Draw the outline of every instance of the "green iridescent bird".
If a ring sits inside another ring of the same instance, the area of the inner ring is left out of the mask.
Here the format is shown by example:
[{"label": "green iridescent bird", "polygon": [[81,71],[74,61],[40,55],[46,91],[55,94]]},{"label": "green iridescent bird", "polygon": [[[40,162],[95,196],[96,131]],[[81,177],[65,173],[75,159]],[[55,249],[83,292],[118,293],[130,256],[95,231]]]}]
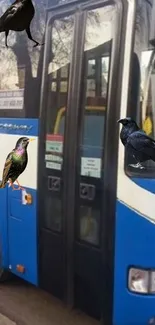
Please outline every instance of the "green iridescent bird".
[{"label": "green iridescent bird", "polygon": [[[35,139],[30,139],[26,137],[23,137],[18,140],[14,149],[8,155],[5,164],[3,172],[2,181],[0,185],[0,188],[4,188],[6,185],[8,181],[13,189],[14,190],[18,190],[23,189],[20,185],[18,181],[18,177],[23,173],[27,165],[28,161],[27,147],[30,141],[32,141]],[[15,188],[13,184],[16,181],[18,185],[18,188]]]}]

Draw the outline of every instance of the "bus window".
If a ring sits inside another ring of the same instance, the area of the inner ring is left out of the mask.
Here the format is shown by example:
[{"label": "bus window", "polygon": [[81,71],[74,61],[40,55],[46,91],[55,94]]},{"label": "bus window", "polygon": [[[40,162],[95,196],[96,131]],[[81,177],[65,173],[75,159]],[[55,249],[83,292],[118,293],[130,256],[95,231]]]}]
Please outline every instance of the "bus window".
[{"label": "bus window", "polygon": [[[9,50],[9,56],[7,52],[7,54],[3,60],[3,64],[1,64],[0,75],[0,110],[9,110],[11,111],[16,110],[19,112],[23,112],[24,104],[24,99],[25,77],[25,71],[26,67],[22,65],[18,64],[17,58],[15,53],[14,52]],[[7,56],[7,62],[6,64],[5,60]]]},{"label": "bus window", "polygon": [[[154,77],[155,69],[155,60],[153,51],[151,46],[149,42],[149,37],[150,23],[148,18],[151,13],[151,4],[147,3],[146,7],[142,5],[141,7],[137,1],[137,18],[136,22],[133,49],[133,53],[131,57],[130,83],[129,88],[129,96],[127,116],[131,117],[137,122],[138,126],[150,136],[155,139],[154,129],[155,123],[155,107],[154,94],[155,81]],[[125,151],[125,162],[124,166],[126,174],[129,176],[142,176],[147,177],[150,175],[150,177],[155,170],[155,164],[152,160],[148,161],[142,162],[143,169],[139,168],[135,159],[129,153]],[[139,19],[143,16],[143,23]],[[147,14],[144,13],[146,9]]]},{"label": "bus window", "polygon": [[[48,66],[48,86],[46,118],[46,130],[45,161],[46,171],[49,181],[48,187],[51,188],[52,184],[50,181],[54,176],[58,180],[60,180],[63,163],[63,150],[65,126],[65,115],[64,113],[66,109],[68,91],[69,71],[72,48],[72,33],[74,26],[74,21],[71,16],[64,19],[55,20],[51,28],[51,47],[50,60]],[[49,190],[46,196],[45,208],[44,227],[61,233],[62,225],[62,203],[61,192],[57,191],[51,194]]]},{"label": "bus window", "polygon": [[95,80],[96,75],[95,71],[96,73],[96,60],[94,59],[89,59],[88,61],[88,65],[87,70],[88,68],[87,83],[87,93],[88,93],[90,97],[95,97],[96,89],[96,80]]},{"label": "bus window", "polygon": [[60,120],[59,128],[58,133],[62,135],[64,134],[65,120],[65,114],[63,114]]},{"label": "bus window", "polygon": [[[70,27],[71,18],[69,17],[62,21],[60,20],[55,20],[52,30],[51,37],[52,41],[51,56],[51,61],[49,62],[48,75],[49,82],[47,118],[46,119],[47,123],[46,132],[46,157],[45,155],[46,163],[46,167],[49,169],[53,169],[58,170],[62,169],[63,157],[63,148],[64,126],[65,122],[63,119],[63,126],[60,131],[59,123],[62,117],[61,113],[62,107],[64,111],[65,109],[67,101],[68,88],[69,72],[70,52],[71,54],[72,35],[70,33]],[[63,116],[65,120],[65,116],[63,115]]]},{"label": "bus window", "polygon": [[[139,63],[139,67],[140,79],[142,81],[137,84],[138,102],[134,106],[134,115],[131,108],[129,107],[129,111],[128,115],[132,116],[137,122],[141,129],[146,132],[147,135],[155,139],[155,90],[154,92],[155,86],[155,56],[153,50],[149,49],[144,50],[142,49],[139,55],[139,61],[136,54],[134,54],[133,66],[135,63],[136,56]],[[126,173],[132,174],[148,176],[155,172],[155,163],[151,160],[146,161],[142,163],[143,169],[135,168],[137,162],[130,155],[126,153]],[[134,101],[133,97],[135,93],[131,91],[130,105]],[[132,85],[131,88],[135,86],[134,78],[132,78],[131,81]]]},{"label": "bus window", "polygon": [[[83,132],[81,144],[81,175],[95,177],[100,178],[101,176],[102,160],[103,150],[105,123],[106,106],[107,94],[108,83],[109,65],[109,54],[104,47],[104,42],[110,42],[112,35],[112,31],[110,22],[106,18],[106,12],[105,7],[103,10],[95,10],[90,13],[98,18],[98,22],[93,30],[92,27],[88,20],[86,28],[85,45],[85,55],[86,59],[88,58],[88,62],[87,66],[85,70],[85,77],[87,84],[85,93],[83,95],[85,103],[85,112],[83,128]],[[103,33],[102,38],[100,36],[99,29],[104,29],[104,24],[109,26],[108,30],[108,34]],[[96,167],[88,168],[89,163],[91,158],[96,166]],[[89,59],[90,54],[93,58],[94,59]],[[96,39],[94,42],[94,35],[96,35]],[[108,49],[110,52],[110,44]],[[90,105],[88,110],[87,105]],[[91,55],[89,52],[91,48]],[[91,42],[91,38],[92,40],[92,45]]]},{"label": "bus window", "polygon": [[101,94],[105,99],[107,95],[107,88],[108,80],[109,64],[109,57],[102,57],[102,62],[101,60],[102,68],[102,92]]},{"label": "bus window", "polygon": [[[101,195],[102,191],[102,187],[104,147],[104,140],[106,116],[107,97],[108,83],[110,67],[111,40],[112,38],[112,22],[114,14],[114,9],[111,6],[94,10],[88,13],[96,18],[93,28],[88,19],[86,26],[84,57],[84,75],[85,87],[82,93],[82,102],[84,105],[84,112],[80,148],[80,182],[81,190],[88,187],[90,192],[90,198],[85,200],[85,196],[82,191],[76,207],[77,225],[77,240],[83,241],[96,246],[100,245],[101,206],[102,199]],[[107,14],[107,11],[110,12],[110,18]]]},{"label": "bus window", "polygon": [[[38,118],[39,114],[39,100],[40,102],[39,90],[41,79],[42,55],[44,48],[42,45],[34,48],[32,42],[27,38],[26,33],[20,33],[12,31],[9,35],[8,40],[8,50],[5,46],[4,37],[3,33],[0,34],[1,51],[0,60],[0,116],[19,118],[20,117]],[[41,44],[45,28],[45,3],[40,1],[34,1],[36,13],[34,18],[35,22],[31,28],[32,29],[32,33]],[[1,1],[1,14],[5,12],[6,8],[6,2]],[[32,88],[33,90],[33,97],[32,94]]]},{"label": "bus window", "polygon": [[[86,111],[85,116],[85,121],[83,137],[83,142],[81,147],[82,153],[82,157],[84,163],[86,158],[93,158],[101,159],[102,151],[103,131],[103,127],[105,120],[105,112],[101,110],[94,111],[90,109],[89,111]],[[82,163],[81,170],[81,174],[83,175],[87,175],[84,170],[83,168],[83,164]],[[96,174],[95,174],[90,175],[95,177],[98,175]],[[94,128],[95,132],[91,132]]]},{"label": "bus window", "polygon": [[95,59],[91,59],[89,60],[88,61],[88,77],[95,77],[95,68],[96,60]]},{"label": "bus window", "polygon": [[[93,61],[93,72],[94,80],[92,78],[90,85],[94,84],[94,93],[91,88],[88,87],[88,81],[90,81],[90,71],[88,67],[87,77],[86,102],[89,101],[90,104],[89,109],[85,108],[85,114],[83,136],[83,143],[81,147],[82,151],[82,158],[84,162],[86,157],[93,158],[97,158],[101,159],[102,155],[102,147],[104,132],[105,117],[106,107],[101,105],[106,105],[107,89],[108,80],[109,64],[109,57],[100,57],[95,60],[90,60]],[[85,171],[81,168],[82,175],[85,175]],[[95,103],[98,106],[94,106]],[[94,174],[95,178],[97,175]],[[94,129],[94,132],[91,131]],[[94,97],[94,99],[91,98]]]},{"label": "bus window", "polygon": [[96,87],[95,80],[93,79],[87,79],[87,93],[88,93],[90,97],[95,97]]}]

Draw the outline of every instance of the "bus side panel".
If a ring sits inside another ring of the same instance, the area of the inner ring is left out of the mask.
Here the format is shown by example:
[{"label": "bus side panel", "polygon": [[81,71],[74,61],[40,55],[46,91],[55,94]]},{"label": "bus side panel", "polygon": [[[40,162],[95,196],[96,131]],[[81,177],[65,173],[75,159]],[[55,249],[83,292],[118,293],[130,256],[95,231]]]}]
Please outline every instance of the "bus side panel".
[{"label": "bus side panel", "polygon": [[0,268],[8,268],[8,229],[7,210],[7,188],[3,188],[5,189],[0,189]]},{"label": "bus side panel", "polygon": [[[0,150],[1,154],[0,167],[0,177],[1,177],[7,155],[15,148],[16,143],[19,138],[24,136],[34,138],[34,141],[30,142],[27,149],[28,155],[28,163],[25,170],[18,179],[19,183],[25,190],[21,190],[15,191],[7,184],[5,189],[0,189],[0,207],[3,205],[1,212],[3,223],[9,225],[2,228],[4,240],[6,244],[6,236],[8,240],[6,247],[3,243],[2,250],[5,261],[8,255],[8,261],[5,265],[15,274],[36,285],[38,284],[38,272],[37,249],[37,168],[38,146],[38,119],[0,119]],[[32,201],[27,199],[29,194],[31,195]],[[15,187],[16,183],[14,183]]]},{"label": "bus side panel", "polygon": [[117,202],[116,227],[115,250],[115,255],[114,298],[114,304],[113,325],[144,325],[149,324],[149,320],[155,316],[155,295],[142,295],[133,293],[128,290],[128,271],[130,267],[145,268],[155,268],[155,225],[126,206],[122,202]]},{"label": "bus side panel", "polygon": [[[9,251],[9,265],[10,263],[12,273],[23,278],[29,282],[37,285],[38,281],[37,251],[37,237],[36,218],[37,196],[36,190],[26,187],[25,189],[28,193],[32,195],[33,201],[32,206],[28,205],[23,205],[21,201],[22,201],[22,195],[21,191],[12,191],[12,188],[9,189],[8,194],[8,229]],[[25,267],[25,271],[22,275],[17,269],[17,265],[22,265]]]}]

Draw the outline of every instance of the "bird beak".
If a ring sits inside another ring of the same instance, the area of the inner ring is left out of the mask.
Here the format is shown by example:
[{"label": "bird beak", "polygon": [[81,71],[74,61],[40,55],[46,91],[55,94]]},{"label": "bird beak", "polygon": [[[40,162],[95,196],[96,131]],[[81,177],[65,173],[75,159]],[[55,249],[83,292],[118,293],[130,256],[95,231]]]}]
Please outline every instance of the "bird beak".
[{"label": "bird beak", "polygon": [[121,123],[125,120],[124,119],[121,119],[117,120],[117,123]]},{"label": "bird beak", "polygon": [[29,138],[29,142],[34,141],[36,139],[34,138]]}]

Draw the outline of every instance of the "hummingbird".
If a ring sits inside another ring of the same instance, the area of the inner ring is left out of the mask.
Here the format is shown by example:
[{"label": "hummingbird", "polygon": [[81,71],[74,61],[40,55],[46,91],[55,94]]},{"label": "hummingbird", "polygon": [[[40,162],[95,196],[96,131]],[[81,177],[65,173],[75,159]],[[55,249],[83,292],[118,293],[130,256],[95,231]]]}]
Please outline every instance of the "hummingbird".
[{"label": "hummingbird", "polygon": [[29,39],[33,41],[35,43],[34,47],[38,46],[39,45],[43,45],[38,42],[32,37],[30,29],[30,25],[35,13],[35,10],[33,4],[31,0],[16,0],[5,12],[0,18],[0,32],[5,32],[5,44],[8,48],[7,39],[10,30],[15,31],[23,31],[25,30]]},{"label": "hummingbird", "polygon": [[[27,165],[28,161],[27,147],[30,141],[32,141],[35,139],[25,137],[21,137],[17,142],[15,147],[8,155],[6,159],[3,171],[2,181],[0,185],[0,188],[4,188],[9,180],[10,186],[11,186],[13,190],[18,190],[23,189],[21,185],[20,185],[18,181],[18,177],[23,173]],[[13,183],[16,181],[18,185],[18,188],[15,188]]]}]

